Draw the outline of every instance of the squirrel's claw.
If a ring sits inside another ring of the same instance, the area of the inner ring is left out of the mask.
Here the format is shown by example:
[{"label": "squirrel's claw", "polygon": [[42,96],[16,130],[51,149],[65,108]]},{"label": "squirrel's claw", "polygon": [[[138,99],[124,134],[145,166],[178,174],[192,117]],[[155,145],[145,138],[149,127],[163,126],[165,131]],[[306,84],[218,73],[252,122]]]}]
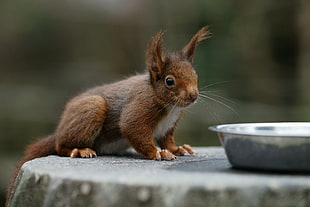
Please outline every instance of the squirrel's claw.
[{"label": "squirrel's claw", "polygon": [[157,151],[155,156],[154,160],[156,160],[160,161],[161,160],[161,156],[159,151]]},{"label": "squirrel's claw", "polygon": [[184,144],[183,146],[179,146],[176,151],[173,152],[173,154],[179,156],[183,156],[187,153],[190,154],[194,154],[196,153],[190,145]]},{"label": "squirrel's claw", "polygon": [[177,159],[176,158],[176,156],[171,153],[166,149],[162,149],[162,151],[157,151],[155,156],[154,159],[155,160],[165,160],[169,161]]},{"label": "squirrel's claw", "polygon": [[186,144],[185,144],[181,147],[188,152],[190,154],[196,154],[196,152],[190,145]]},{"label": "squirrel's claw", "polygon": [[83,158],[92,158],[97,157],[96,152],[89,148],[77,149],[79,148],[74,148],[71,153],[70,156],[72,158],[80,157]]},{"label": "squirrel's claw", "polygon": [[177,157],[166,149],[162,149],[161,153],[160,151],[161,159],[164,160],[168,160],[169,161],[177,159],[175,158]]}]

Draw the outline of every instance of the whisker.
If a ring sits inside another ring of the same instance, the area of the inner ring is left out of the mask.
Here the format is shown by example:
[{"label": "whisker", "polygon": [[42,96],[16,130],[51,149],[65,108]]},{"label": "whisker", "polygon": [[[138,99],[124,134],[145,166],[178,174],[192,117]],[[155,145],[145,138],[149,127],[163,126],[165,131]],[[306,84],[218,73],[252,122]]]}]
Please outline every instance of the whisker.
[{"label": "whisker", "polygon": [[207,88],[208,88],[215,85],[223,84],[228,82],[232,82],[230,81],[219,81],[221,82],[212,83],[207,85],[200,88],[201,90]]},{"label": "whisker", "polygon": [[199,96],[213,101],[222,105],[226,107],[236,114],[237,115],[239,115],[234,109],[223,102],[214,98],[211,97],[204,94],[199,93]]},{"label": "whisker", "polygon": [[214,111],[211,111],[209,114],[212,116],[215,121],[221,124],[222,122],[223,124],[223,120],[219,117],[221,116]]},{"label": "whisker", "polygon": [[194,114],[194,111],[190,109],[192,108],[187,108],[189,109],[186,109],[186,113],[193,114]]},{"label": "whisker", "polygon": [[156,116],[161,112],[167,108],[168,108],[169,104],[170,105],[175,101],[174,98],[172,98],[158,111],[157,112],[155,115]]},{"label": "whisker", "polygon": [[199,90],[199,93],[213,93],[221,91],[222,90]]},{"label": "whisker", "polygon": [[181,99],[179,98],[178,97],[176,105],[174,106],[177,106],[180,102],[181,104]]},{"label": "whisker", "polygon": [[[209,114],[212,118],[213,119],[218,123],[224,123],[222,119],[221,120],[220,115],[213,110],[207,110],[208,116]],[[198,99],[198,102],[201,103],[206,104],[208,108],[212,109],[214,107],[205,99]]]},{"label": "whisker", "polygon": [[229,102],[233,104],[235,104],[235,102],[225,97],[218,94],[215,94],[211,92],[204,93],[204,90],[203,92],[199,92],[202,94],[207,96],[211,96],[209,95],[213,96],[223,99],[225,101]]},{"label": "whisker", "polygon": [[180,101],[179,97],[176,102],[173,106],[171,110],[172,112],[176,107],[177,105]]}]

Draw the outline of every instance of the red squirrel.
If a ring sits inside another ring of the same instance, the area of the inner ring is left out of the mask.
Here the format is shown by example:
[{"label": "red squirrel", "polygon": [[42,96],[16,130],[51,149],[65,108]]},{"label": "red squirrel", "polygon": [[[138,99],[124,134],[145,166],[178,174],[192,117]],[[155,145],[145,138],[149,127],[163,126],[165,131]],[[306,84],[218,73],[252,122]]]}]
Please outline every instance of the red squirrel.
[{"label": "red squirrel", "polygon": [[[23,163],[32,159],[50,155],[57,155],[71,157],[93,158],[99,155],[119,153],[131,147],[146,158],[156,160],[175,160],[175,155],[180,156],[188,153],[193,155],[194,151],[189,145],[185,145],[177,147],[174,140],[174,135],[177,123],[186,108],[198,99],[198,77],[193,67],[193,57],[195,48],[198,43],[211,35],[205,26],[198,31],[181,51],[164,53],[162,47],[162,38],[164,33],[160,31],[149,41],[146,52],[146,72],[121,81],[93,88],[72,99],[67,103],[55,133],[27,147],[23,158],[8,189],[7,203],[10,197],[14,181],[20,168]],[[162,151],[157,150],[154,140],[155,139]]]}]

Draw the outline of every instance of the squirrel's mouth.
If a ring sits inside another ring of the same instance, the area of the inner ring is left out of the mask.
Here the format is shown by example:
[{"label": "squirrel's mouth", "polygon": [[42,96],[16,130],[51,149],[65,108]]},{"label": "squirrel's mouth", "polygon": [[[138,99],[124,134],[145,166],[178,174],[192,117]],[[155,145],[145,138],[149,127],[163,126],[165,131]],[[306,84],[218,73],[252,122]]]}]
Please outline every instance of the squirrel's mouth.
[{"label": "squirrel's mouth", "polygon": [[197,102],[197,96],[188,96],[190,97],[182,98],[184,97],[179,97],[176,104],[177,105],[181,107],[186,107],[192,104]]},{"label": "squirrel's mouth", "polygon": [[177,105],[181,107],[187,107],[195,102],[186,101],[184,102],[178,102]]}]

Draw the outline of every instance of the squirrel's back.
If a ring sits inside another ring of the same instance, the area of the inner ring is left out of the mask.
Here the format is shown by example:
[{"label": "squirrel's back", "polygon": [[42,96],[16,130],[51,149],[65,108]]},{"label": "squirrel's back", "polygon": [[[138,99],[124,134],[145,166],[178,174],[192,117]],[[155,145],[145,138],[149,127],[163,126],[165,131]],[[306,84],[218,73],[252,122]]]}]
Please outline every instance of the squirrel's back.
[{"label": "squirrel's back", "polygon": [[120,121],[121,115],[126,105],[131,104],[137,96],[141,96],[142,99],[150,101],[152,97],[151,91],[151,87],[149,79],[149,73],[140,74],[127,78],[127,79],[93,88],[89,90],[74,99],[86,96],[99,96],[103,97],[106,101],[107,105],[107,109],[106,118],[101,130],[101,132],[95,140],[94,147],[96,150],[98,155],[116,153],[120,153],[130,147],[130,145],[126,139],[122,135],[120,128]]},{"label": "squirrel's back", "polygon": [[149,74],[145,73],[146,74],[140,74],[127,78],[127,79],[108,84],[105,84],[101,86],[93,88],[81,94],[80,96],[89,96],[98,95],[104,97],[107,101],[109,108],[117,107],[117,105],[123,105],[129,102],[130,98],[143,91],[146,87],[150,88]]}]

